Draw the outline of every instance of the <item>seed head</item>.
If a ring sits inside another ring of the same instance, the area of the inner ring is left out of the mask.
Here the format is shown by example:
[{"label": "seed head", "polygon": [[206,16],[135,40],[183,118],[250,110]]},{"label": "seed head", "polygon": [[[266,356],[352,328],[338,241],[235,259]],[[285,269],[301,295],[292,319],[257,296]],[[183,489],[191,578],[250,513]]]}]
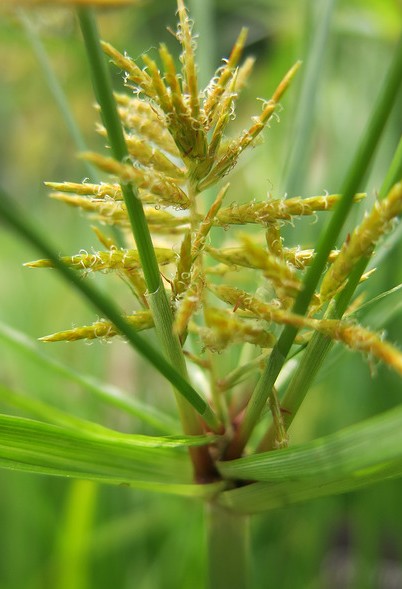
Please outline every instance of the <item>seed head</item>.
[{"label": "seed head", "polygon": [[327,300],[336,294],[343,285],[356,263],[362,258],[369,258],[374,250],[375,245],[379,240],[391,227],[392,222],[396,217],[402,213],[402,183],[398,183],[391,190],[386,197],[382,201],[378,201],[345,243],[337,258],[328,271],[322,283],[320,294],[323,301]]}]

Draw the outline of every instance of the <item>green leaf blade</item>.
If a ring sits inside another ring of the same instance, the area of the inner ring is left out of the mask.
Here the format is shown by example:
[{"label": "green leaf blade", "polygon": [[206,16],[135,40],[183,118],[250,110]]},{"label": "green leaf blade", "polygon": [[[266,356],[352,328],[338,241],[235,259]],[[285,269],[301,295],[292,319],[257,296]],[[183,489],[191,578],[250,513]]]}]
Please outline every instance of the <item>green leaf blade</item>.
[{"label": "green leaf blade", "polygon": [[31,359],[44,369],[78,384],[82,388],[109,406],[115,407],[133,416],[161,432],[167,434],[173,434],[180,431],[180,425],[178,421],[167,414],[160,411],[155,407],[144,403],[113,385],[101,382],[92,376],[80,373],[69,366],[53,358],[47,354],[33,341],[24,333],[0,321],[0,339],[6,343],[8,347],[12,348],[25,359]]},{"label": "green leaf blade", "polygon": [[33,473],[92,480],[109,484],[115,484],[188,496],[203,497],[215,492],[223,485],[196,485],[192,483],[191,463],[186,452],[181,451],[181,447],[207,442],[206,436],[183,436],[171,438],[126,435],[115,432],[100,434],[90,431],[68,429],[24,418],[4,415],[0,415],[0,467]]},{"label": "green leaf blade", "polygon": [[256,513],[294,503],[354,490],[388,478],[402,477],[402,405],[381,415],[320,439],[296,447],[274,452],[268,452],[218,464],[219,472],[226,478],[257,481],[256,483],[222,493],[219,500],[222,505],[243,513]]}]

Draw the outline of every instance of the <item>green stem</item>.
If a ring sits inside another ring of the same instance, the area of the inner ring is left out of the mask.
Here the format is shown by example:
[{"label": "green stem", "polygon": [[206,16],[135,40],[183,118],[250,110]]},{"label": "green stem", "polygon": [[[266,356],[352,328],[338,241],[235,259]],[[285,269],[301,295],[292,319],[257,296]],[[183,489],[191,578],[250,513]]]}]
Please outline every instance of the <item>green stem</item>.
[{"label": "green stem", "polygon": [[65,509],[65,513],[58,540],[57,563],[55,584],[60,589],[90,589],[90,562],[89,557],[98,490],[98,485],[91,481],[77,480],[71,481]]},{"label": "green stem", "polygon": [[249,561],[250,542],[249,533],[249,517],[226,510],[215,503],[206,505],[207,544],[208,566],[208,589],[247,589],[249,585],[249,576],[250,572]]},{"label": "green stem", "polygon": [[[129,161],[129,155],[115,101],[111,82],[105,59],[100,45],[99,36],[95,20],[90,9],[81,7],[78,11],[81,28],[89,60],[93,85],[96,98],[101,108],[101,116],[107,132],[113,157],[120,162]],[[138,190],[134,183],[129,183],[122,183],[121,187],[129,218],[141,261],[148,290],[152,293],[158,290],[162,284],[158,265],[142,205],[139,197]]]},{"label": "green stem", "polygon": [[0,187],[0,217],[41,252],[46,257],[52,260],[55,267],[69,282],[75,286],[93,306],[112,322],[123,335],[127,338],[131,345],[155,367],[160,373],[166,377],[181,394],[203,418],[213,431],[219,431],[220,425],[216,417],[209,406],[193,388],[186,379],[184,379],[170,363],[133,329],[131,325],[125,321],[121,310],[109,298],[61,261],[54,248],[50,246],[44,236],[45,232],[37,229],[31,223],[21,212],[16,209],[8,195]]},{"label": "green stem", "polygon": [[[367,172],[380,138],[397,96],[402,79],[402,38],[398,45],[389,71],[368,127],[340,191],[342,196],[327,227],[318,243],[314,259],[306,274],[302,289],[295,302],[292,312],[301,315],[305,314],[325,266],[330,252],[338,238],[353,202],[353,196],[357,191]],[[298,330],[292,326],[286,326],[272,352],[268,364],[259,381],[254,391],[241,426],[228,451],[228,457],[233,458],[240,455],[244,448],[259,419],[267,400],[294,341]]]},{"label": "green stem", "polygon": [[[315,333],[312,338],[304,354],[299,366],[290,383],[285,395],[280,403],[282,409],[284,409],[282,416],[285,429],[288,430],[311,384],[331,347],[333,342],[328,338],[319,333]],[[265,435],[257,448],[258,452],[268,451],[275,447],[276,435],[274,424],[271,424]]]},{"label": "green stem", "polygon": [[391,189],[394,184],[402,180],[402,136],[401,136],[394,156],[385,178],[381,187],[378,197],[380,199],[384,198],[388,193]]},{"label": "green stem", "polygon": [[[188,376],[184,356],[177,336],[172,330],[173,320],[172,313],[161,278],[158,265],[144,211],[139,196],[137,187],[132,183],[121,183],[121,188],[139,255],[150,298],[150,305],[154,315],[155,325],[166,355],[184,379],[188,380]],[[91,73],[96,97],[101,108],[101,114],[108,136],[112,152],[115,159],[121,162],[129,161],[129,154],[125,140],[114,97],[110,78],[105,59],[100,44],[96,23],[91,10],[82,7],[78,12],[81,28],[91,68]],[[184,431],[190,434],[197,434],[202,433],[202,426],[193,410],[181,396],[176,395]]]},{"label": "green stem", "polygon": [[[311,340],[296,372],[293,377],[281,402],[282,408],[286,410],[283,414],[283,419],[286,429],[289,428],[315,377],[324,360],[332,346],[332,340],[316,332]],[[328,308],[325,318],[330,319],[341,319],[347,308],[354,293],[371,258],[365,257],[360,259],[349,276],[347,284],[337,296]],[[379,199],[384,198],[395,183],[400,180],[402,173],[402,138],[399,143],[387,174],[379,192]],[[275,440],[275,429],[272,423],[258,447],[260,453],[274,448]]]}]

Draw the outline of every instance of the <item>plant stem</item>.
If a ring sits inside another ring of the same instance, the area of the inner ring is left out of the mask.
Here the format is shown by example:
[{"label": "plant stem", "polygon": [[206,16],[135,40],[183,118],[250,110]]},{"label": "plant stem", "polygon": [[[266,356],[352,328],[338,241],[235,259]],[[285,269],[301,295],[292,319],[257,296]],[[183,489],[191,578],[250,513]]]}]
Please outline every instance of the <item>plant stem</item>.
[{"label": "plant stem", "polygon": [[[297,370],[293,377],[280,405],[286,410],[283,415],[283,419],[286,429],[289,428],[315,377],[324,360],[332,346],[332,341],[327,337],[319,333],[315,333],[312,338]],[[326,319],[341,319],[347,308],[351,299],[370,260],[368,256],[358,261],[350,275],[347,284],[331,303],[325,315]],[[395,183],[400,180],[402,172],[402,138],[399,143],[385,179],[378,195],[379,199],[384,198]],[[272,423],[258,447],[259,452],[273,449],[275,442],[275,429]]]},{"label": "plant stem", "polygon": [[249,528],[249,517],[232,512],[214,503],[209,503],[206,508],[207,542],[208,568],[208,589],[247,589],[249,585],[249,576],[250,572],[249,561],[249,545],[250,541]]},{"label": "plant stem", "polygon": [[[361,143],[340,191],[342,196],[327,227],[323,232],[316,249],[316,254],[313,261],[306,274],[302,289],[296,299],[292,312],[301,315],[305,314],[326,264],[329,253],[333,247],[341,231],[353,202],[353,196],[357,191],[367,172],[382,133],[391,111],[402,81],[402,39],[400,39],[389,71],[366,132]],[[243,421],[237,435],[228,450],[227,458],[235,458],[241,454],[259,418],[297,334],[297,329],[292,326],[286,326],[271,354],[268,364],[254,390]]]},{"label": "plant stem", "polygon": [[[113,157],[120,162],[129,161],[129,155],[115,101],[110,78],[105,59],[100,45],[99,36],[95,20],[90,9],[81,7],[78,11],[81,29],[87,51],[95,95],[101,108],[101,116],[107,132]],[[144,212],[137,188],[133,182],[120,184],[141,262],[147,287],[150,293],[156,292],[162,284],[159,269]]]},{"label": "plant stem", "polygon": [[402,179],[402,138],[401,136],[396,150],[390,166],[387,173],[380,190],[378,197],[379,199],[384,198],[391,189],[394,184]]},{"label": "plant stem", "polygon": [[[154,317],[156,330],[164,349],[166,355],[184,379],[188,380],[188,376],[184,357],[178,337],[173,330],[173,316],[162,281],[148,226],[142,204],[139,198],[138,190],[134,184],[121,182],[121,187],[144,274],[149,294],[150,304]],[[81,28],[85,43],[91,68],[91,73],[96,97],[101,107],[102,118],[107,132],[114,158],[120,162],[129,161],[129,154],[125,140],[114,97],[110,78],[103,53],[100,44],[96,23],[91,10],[82,7],[78,12]],[[192,434],[199,434],[203,432],[202,424],[187,401],[180,396],[176,394],[179,411],[185,433]],[[196,455],[206,453],[206,448],[192,450],[193,461]],[[198,472],[198,476],[202,479],[202,474]]]},{"label": "plant stem", "polygon": [[57,575],[55,583],[59,589],[90,589],[89,577],[90,561],[88,557],[90,551],[90,547],[99,487],[93,481],[79,480],[71,481],[66,503],[64,516],[58,540],[56,569]]},{"label": "plant stem", "polygon": [[45,232],[37,229],[20,211],[16,209],[7,193],[0,188],[0,217],[42,253],[46,257],[52,260],[55,267],[70,283],[76,287],[93,306],[112,322],[122,334],[126,336],[131,345],[155,367],[186,399],[203,418],[213,431],[218,431],[220,427],[219,422],[209,406],[193,388],[162,355],[153,348],[146,340],[142,338],[124,318],[122,311],[114,304],[112,300],[67,266],[61,261],[54,248],[50,246],[44,236]]}]

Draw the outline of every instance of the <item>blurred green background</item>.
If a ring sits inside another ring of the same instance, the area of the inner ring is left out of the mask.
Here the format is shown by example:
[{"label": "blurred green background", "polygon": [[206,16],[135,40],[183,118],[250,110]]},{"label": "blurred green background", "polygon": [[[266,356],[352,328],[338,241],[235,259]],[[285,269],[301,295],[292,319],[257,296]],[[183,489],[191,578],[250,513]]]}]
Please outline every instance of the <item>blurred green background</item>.
[{"label": "blurred green background", "polygon": [[[233,176],[229,200],[264,199],[269,192],[277,197],[337,192],[371,113],[401,27],[402,5],[399,0],[193,0],[189,3],[199,34],[200,74],[204,84],[227,55],[242,25],[250,29],[246,53],[257,56],[257,65],[242,99],[234,127],[240,131],[261,108],[255,98],[268,98],[286,70],[298,59],[303,59],[303,69],[282,103],[281,123],[273,122],[263,143],[244,157]],[[121,488],[97,488],[90,484],[2,471],[0,501],[0,589],[100,589],[114,587],[121,589],[201,589],[206,579],[202,505]],[[390,481],[361,492],[286,508],[253,520],[253,588],[370,588],[389,589],[402,587],[402,482]],[[9,10],[0,15],[1,94],[0,181],[26,211],[47,232],[61,252],[72,254],[97,245],[86,219],[76,211],[48,199],[43,181],[81,181],[87,174],[68,129],[49,90],[19,15]],[[397,404],[401,394],[400,380],[383,366],[373,366],[356,354],[347,355],[335,348],[292,427],[291,440],[295,443],[337,430]],[[36,258],[38,253],[0,226],[0,320],[34,338],[97,319],[93,311],[52,272],[23,269],[22,263]],[[98,149],[102,143],[93,130],[97,116],[83,48],[73,12],[45,7],[30,12],[28,18],[40,37],[89,149]],[[49,373],[0,341],[0,381],[75,413],[126,431],[150,432],[132,418],[108,410],[75,385]],[[111,345],[75,343],[44,346],[46,353],[100,379],[120,386],[130,393],[174,411],[159,392],[162,384],[122,341]],[[166,28],[175,28],[175,0],[150,0],[141,6],[98,13],[103,37],[136,59],[144,50],[152,52],[162,40],[177,54],[176,41]],[[401,133],[401,108],[392,113],[365,189],[371,203],[381,185]],[[401,243],[394,244],[367,286],[369,298],[402,283]],[[402,318],[393,312],[401,300],[390,298],[365,321],[369,327],[385,329],[389,341],[400,342]],[[309,219],[287,233],[288,243],[312,246],[321,226]],[[101,277],[101,284],[129,309],[131,305],[126,292],[114,279]],[[363,215],[364,203],[352,215],[351,226]],[[116,88],[121,90],[121,75],[113,70]]]}]

